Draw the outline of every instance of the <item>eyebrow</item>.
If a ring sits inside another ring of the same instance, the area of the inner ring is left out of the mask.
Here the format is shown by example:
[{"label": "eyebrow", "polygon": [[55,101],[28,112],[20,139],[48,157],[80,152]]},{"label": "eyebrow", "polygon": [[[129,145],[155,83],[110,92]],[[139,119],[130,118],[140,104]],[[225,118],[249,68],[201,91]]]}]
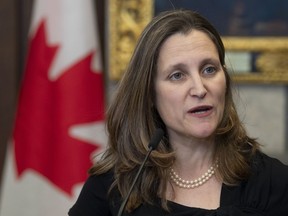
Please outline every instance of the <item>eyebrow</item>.
[{"label": "eyebrow", "polygon": [[[221,64],[219,58],[206,58],[202,60],[201,59],[200,65],[201,67],[207,64],[214,64],[218,66],[222,65]],[[167,73],[169,73],[172,69],[172,71],[176,69],[183,69],[183,70],[187,68],[186,64],[182,63],[178,63],[174,65],[170,65],[162,72]]]},{"label": "eyebrow", "polygon": [[186,64],[180,63],[178,63],[174,65],[169,65],[165,70],[164,68],[163,73],[166,74],[170,73],[170,72],[175,70],[177,69],[181,69],[183,70],[187,68]]},{"label": "eyebrow", "polygon": [[201,66],[203,66],[207,64],[213,64],[219,66],[221,66],[221,63],[219,58],[206,58],[208,59],[204,59],[201,63]]}]

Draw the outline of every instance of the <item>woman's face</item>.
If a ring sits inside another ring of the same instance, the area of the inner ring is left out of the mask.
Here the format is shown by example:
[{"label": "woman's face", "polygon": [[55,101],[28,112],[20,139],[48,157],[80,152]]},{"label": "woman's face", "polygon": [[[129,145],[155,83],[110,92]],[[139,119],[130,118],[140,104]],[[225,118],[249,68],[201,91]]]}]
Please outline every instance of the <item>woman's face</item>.
[{"label": "woman's face", "polygon": [[171,36],[165,41],[160,49],[157,65],[157,72],[155,82],[156,99],[155,104],[160,115],[167,128],[170,141],[185,137],[189,139],[208,139],[213,135],[222,118],[225,104],[226,81],[224,72],[220,62],[218,53],[216,47],[210,38],[203,32],[197,30],[193,30],[188,34],[184,34],[178,33]]}]

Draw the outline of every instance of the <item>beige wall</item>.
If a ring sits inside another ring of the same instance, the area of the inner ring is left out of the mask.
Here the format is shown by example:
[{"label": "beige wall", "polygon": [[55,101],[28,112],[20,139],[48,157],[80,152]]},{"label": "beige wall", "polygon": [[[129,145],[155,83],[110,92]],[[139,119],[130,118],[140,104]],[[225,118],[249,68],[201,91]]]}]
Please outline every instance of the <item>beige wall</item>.
[{"label": "beige wall", "polygon": [[288,100],[288,89],[287,85],[269,85],[265,84],[245,85],[237,85],[237,92],[235,99],[240,116],[244,123],[249,134],[253,137],[258,138],[259,142],[263,145],[263,151],[279,158],[288,164],[288,136],[287,132],[288,128]]}]

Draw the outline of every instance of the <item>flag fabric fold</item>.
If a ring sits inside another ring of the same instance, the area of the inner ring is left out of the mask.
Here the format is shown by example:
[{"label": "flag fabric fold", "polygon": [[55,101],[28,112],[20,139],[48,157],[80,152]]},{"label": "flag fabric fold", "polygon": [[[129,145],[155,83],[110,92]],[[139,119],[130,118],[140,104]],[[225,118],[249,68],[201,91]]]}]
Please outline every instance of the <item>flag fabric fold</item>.
[{"label": "flag fabric fold", "polygon": [[33,11],[29,37],[29,46],[26,65],[19,95],[18,106],[15,118],[13,136],[9,144],[6,158],[0,205],[0,216],[13,216],[20,215],[25,216],[66,215],[70,206],[74,203],[82,185],[87,177],[87,170],[92,164],[93,155],[101,152],[106,142],[106,136],[104,128],[104,93],[103,76],[101,64],[101,58],[95,10],[92,0],[34,0]]}]

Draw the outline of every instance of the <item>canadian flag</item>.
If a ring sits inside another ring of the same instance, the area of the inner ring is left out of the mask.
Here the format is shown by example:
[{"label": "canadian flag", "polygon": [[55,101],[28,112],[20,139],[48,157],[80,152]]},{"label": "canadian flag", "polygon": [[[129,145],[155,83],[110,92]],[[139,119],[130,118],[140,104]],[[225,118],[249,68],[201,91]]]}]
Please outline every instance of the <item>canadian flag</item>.
[{"label": "canadian flag", "polygon": [[104,128],[104,93],[100,49],[97,30],[95,10],[92,0],[35,0],[34,4],[30,31],[28,56],[22,84],[19,95],[18,107],[16,115],[13,136],[7,154],[1,196],[0,216],[37,216],[66,215],[69,209],[75,201],[85,180],[88,176],[87,172],[92,163],[93,155],[101,152],[106,142],[106,136]]}]

